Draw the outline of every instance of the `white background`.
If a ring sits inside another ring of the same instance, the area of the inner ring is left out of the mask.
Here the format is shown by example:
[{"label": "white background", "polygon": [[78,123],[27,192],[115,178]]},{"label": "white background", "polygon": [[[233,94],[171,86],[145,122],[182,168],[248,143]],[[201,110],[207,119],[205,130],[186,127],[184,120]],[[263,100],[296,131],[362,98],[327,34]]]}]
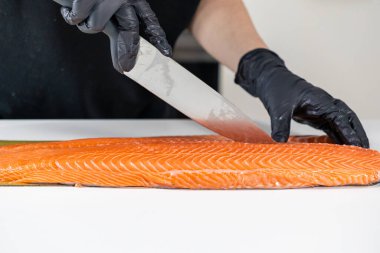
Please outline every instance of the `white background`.
[{"label": "white background", "polygon": [[[277,52],[285,61],[291,70],[314,84],[323,88],[334,96],[343,100],[357,112],[360,118],[371,119],[375,118],[380,119],[380,102],[378,98],[380,93],[380,0],[244,0],[258,30],[271,49]],[[259,101],[249,96],[233,83],[233,74],[224,68],[222,74],[222,86],[223,94],[244,110],[257,119],[267,119],[267,114]]]}]

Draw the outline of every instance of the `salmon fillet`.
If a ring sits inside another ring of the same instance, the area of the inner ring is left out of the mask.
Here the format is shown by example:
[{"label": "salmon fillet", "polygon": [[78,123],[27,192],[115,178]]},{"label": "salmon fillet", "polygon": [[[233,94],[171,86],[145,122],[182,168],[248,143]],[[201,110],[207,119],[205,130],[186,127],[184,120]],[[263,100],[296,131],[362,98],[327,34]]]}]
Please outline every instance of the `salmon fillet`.
[{"label": "salmon fillet", "polygon": [[367,185],[378,183],[380,176],[380,152],[351,146],[330,145],[328,137],[292,137],[287,144],[251,144],[234,142],[219,136],[189,136],[187,137],[117,138],[87,139],[59,142],[19,145],[0,147],[0,185],[30,185],[53,184],[114,187],[151,187],[201,189],[279,188],[292,188],[322,186]]}]

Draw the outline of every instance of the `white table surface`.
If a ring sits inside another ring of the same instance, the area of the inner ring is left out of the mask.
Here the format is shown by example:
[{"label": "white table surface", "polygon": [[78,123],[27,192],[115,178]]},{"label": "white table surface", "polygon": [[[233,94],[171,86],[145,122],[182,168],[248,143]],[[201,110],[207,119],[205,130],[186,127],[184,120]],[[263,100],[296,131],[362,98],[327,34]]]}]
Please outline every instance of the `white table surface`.
[{"label": "white table surface", "polygon": [[[0,253],[31,252],[123,252],[166,252],[290,252],[294,253],[333,252],[363,252],[378,253],[380,248],[380,186],[368,187],[319,188],[290,190],[191,191],[185,190],[135,189],[84,188],[62,187],[0,187]],[[141,136],[204,134],[211,133],[191,121],[130,121],[124,120],[102,121],[25,121],[0,121],[0,139],[23,140],[57,140],[92,137]],[[374,148],[380,150],[380,120],[363,121]],[[316,133],[312,130],[295,124],[294,128],[296,133]]]}]

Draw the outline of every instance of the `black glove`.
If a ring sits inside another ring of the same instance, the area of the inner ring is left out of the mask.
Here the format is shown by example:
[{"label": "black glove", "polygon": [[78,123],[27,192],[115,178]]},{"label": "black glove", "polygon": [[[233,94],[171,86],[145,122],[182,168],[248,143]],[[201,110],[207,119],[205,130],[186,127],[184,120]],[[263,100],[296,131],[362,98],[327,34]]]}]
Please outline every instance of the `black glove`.
[{"label": "black glove", "polygon": [[266,49],[257,49],[248,53],[241,59],[236,77],[235,82],[241,86],[252,95],[259,98],[263,103],[269,114],[271,119],[272,137],[276,142],[286,142],[289,138],[291,119],[324,131],[333,140],[339,144],[354,145],[369,148],[369,143],[366,134],[356,114],[342,101],[334,98],[322,89],[316,87],[289,71],[286,67],[284,62],[278,55],[271,51]]},{"label": "black glove", "polygon": [[[172,49],[167,40],[165,33],[160,25],[156,16],[150,7],[146,0],[72,0],[72,9],[65,7],[61,7],[61,13],[67,23],[71,25],[77,25],[82,32],[89,33],[97,33],[103,31],[106,25],[112,18],[118,28],[118,36],[117,40],[118,44],[114,53],[118,57],[115,57],[113,65],[120,72],[129,71],[134,67],[139,49],[139,17],[144,23],[146,28],[145,32],[149,37],[150,42],[157,47],[160,52],[166,56],[172,56]],[[57,2],[66,2],[69,0],[54,0]]]}]

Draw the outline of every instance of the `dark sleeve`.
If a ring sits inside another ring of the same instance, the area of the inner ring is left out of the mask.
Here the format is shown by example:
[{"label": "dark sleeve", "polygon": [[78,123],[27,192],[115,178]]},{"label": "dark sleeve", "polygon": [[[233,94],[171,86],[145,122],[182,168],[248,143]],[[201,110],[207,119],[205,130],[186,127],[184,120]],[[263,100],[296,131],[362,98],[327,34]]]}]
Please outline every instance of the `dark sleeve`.
[{"label": "dark sleeve", "polygon": [[196,11],[199,4],[200,0],[147,0],[156,14],[162,27],[163,27],[167,36],[169,43],[173,46],[181,33],[189,26],[192,19]]},{"label": "dark sleeve", "polygon": [[[112,66],[109,50],[109,42],[106,36],[102,34],[89,35],[81,32],[75,27],[71,27],[64,22],[59,12],[59,6],[52,1],[42,0],[0,0],[0,118],[71,118],[148,118],[169,117],[172,110],[167,110],[168,106],[141,86],[115,71]],[[148,0],[159,19],[168,36],[169,42],[173,45],[180,34],[189,24],[200,0]]]}]

